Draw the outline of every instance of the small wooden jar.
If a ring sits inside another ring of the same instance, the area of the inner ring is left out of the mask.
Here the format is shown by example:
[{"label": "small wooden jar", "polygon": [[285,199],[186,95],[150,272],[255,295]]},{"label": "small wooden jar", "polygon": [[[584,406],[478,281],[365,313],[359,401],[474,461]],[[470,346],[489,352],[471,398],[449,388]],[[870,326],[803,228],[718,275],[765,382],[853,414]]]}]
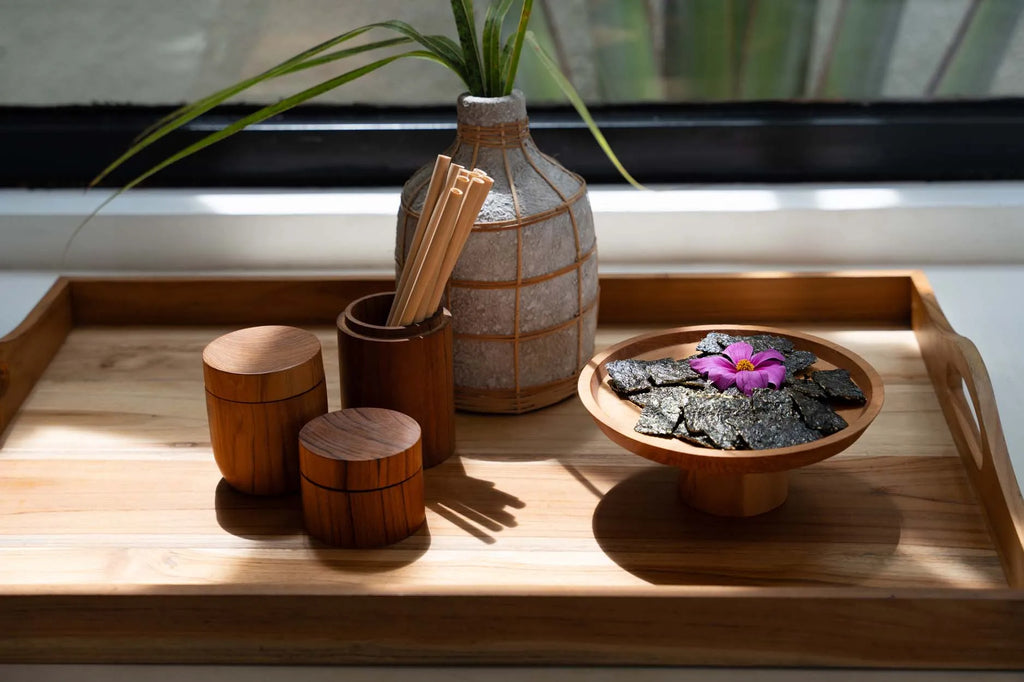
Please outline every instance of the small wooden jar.
[{"label": "small wooden jar", "polygon": [[225,480],[239,492],[260,495],[277,495],[296,491],[299,486],[298,434],[304,424],[327,411],[327,397],[320,342],[312,333],[288,326],[263,326],[244,329],[219,337],[205,348],[203,355],[208,417],[215,460]]},{"label": "small wooden jar", "polygon": [[305,524],[310,535],[329,544],[349,548],[377,547],[398,542],[415,532],[425,522],[425,512],[420,427],[414,419],[396,411],[379,408],[353,408],[330,413],[317,418],[304,426],[299,436],[302,498]]},{"label": "small wooden jar", "polygon": [[418,422],[422,430],[423,467],[430,468],[446,460],[455,451],[455,423],[452,316],[445,307],[423,322],[401,327],[385,325],[395,293],[387,292],[365,296],[352,302],[337,319],[342,407],[382,407],[407,414]]}]

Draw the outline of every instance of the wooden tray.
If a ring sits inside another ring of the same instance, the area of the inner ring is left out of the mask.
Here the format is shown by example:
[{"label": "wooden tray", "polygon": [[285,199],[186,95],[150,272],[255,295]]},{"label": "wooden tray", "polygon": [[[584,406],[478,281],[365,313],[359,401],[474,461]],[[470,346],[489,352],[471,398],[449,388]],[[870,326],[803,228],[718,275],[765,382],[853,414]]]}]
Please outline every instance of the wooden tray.
[{"label": "wooden tray", "polygon": [[[77,279],[60,281],[20,327],[0,344],[0,662],[684,664],[1015,668],[1024,666],[1024,512],[985,368],[973,344],[952,331],[920,273],[820,275],[786,274],[602,278],[600,348],[642,332],[688,324],[747,323],[801,328],[848,347],[872,364],[885,380],[886,406],[860,440],[835,458],[794,471],[785,505],[753,519],[721,519],[694,512],[676,501],[676,470],[629,454],[605,438],[576,399],[522,417],[458,415],[458,456],[427,472],[427,527],[387,550],[336,550],[312,542],[302,531],[297,497],[258,499],[235,494],[222,483],[211,456],[203,397],[200,349],[217,334],[243,325],[281,323],[311,327],[323,340],[332,408],[339,402],[333,319],[353,298],[389,287],[387,280]],[[961,386],[965,383],[981,424],[975,423]]]}]

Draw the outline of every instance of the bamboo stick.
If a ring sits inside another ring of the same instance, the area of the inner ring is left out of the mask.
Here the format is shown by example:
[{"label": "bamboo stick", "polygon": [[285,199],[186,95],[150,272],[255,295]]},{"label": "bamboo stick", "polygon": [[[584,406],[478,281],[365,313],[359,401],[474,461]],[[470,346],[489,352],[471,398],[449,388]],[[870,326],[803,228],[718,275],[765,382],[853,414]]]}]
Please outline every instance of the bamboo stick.
[{"label": "bamboo stick", "polygon": [[424,263],[414,295],[410,297],[410,311],[412,315],[412,322],[418,322],[428,317],[437,309],[436,305],[431,307],[433,284],[437,278],[447,254],[451,249],[456,230],[456,226],[466,201],[471,184],[471,178],[476,177],[464,172],[456,179],[455,188],[461,192],[458,204],[451,207],[451,214],[448,213],[450,207],[445,207],[445,213],[442,217],[433,243]]},{"label": "bamboo stick", "polygon": [[452,240],[434,280],[433,288],[428,298],[429,304],[427,309],[431,311],[436,310],[440,305],[448,281],[471,233],[480,211],[494,181],[481,171],[478,175],[475,170],[467,194],[459,214]]},{"label": "bamboo stick", "polygon": [[396,284],[396,295],[388,319],[387,324],[391,326],[396,307],[404,288],[408,285],[407,276],[408,268],[406,267],[416,252],[420,249],[423,238],[439,197],[443,189],[447,184],[448,173],[451,166],[451,157],[444,155],[438,155],[430,180],[427,193],[415,230],[413,240],[406,256],[402,271]]},{"label": "bamboo stick", "polygon": [[[422,263],[423,251],[428,247],[427,236],[434,233],[441,216],[441,197],[446,197],[448,192],[452,189],[460,173],[465,172],[464,168],[458,164],[449,163],[445,173],[445,180],[438,192],[438,199],[433,203],[429,216],[426,212],[427,203],[424,204],[424,212],[421,216],[421,220],[425,220],[425,226],[420,239],[408,253],[398,285],[395,298],[387,322],[387,326],[394,326],[399,324],[400,312],[406,308],[411,294],[412,278]],[[429,198],[430,188],[427,189]],[[415,265],[418,261],[420,265]]]},{"label": "bamboo stick", "polygon": [[435,241],[442,242],[445,234],[450,235],[465,193],[453,186],[443,197],[443,208],[435,212],[440,218],[436,221],[432,221],[432,227],[424,237],[423,247],[418,254],[413,266],[411,283],[409,287],[409,296],[402,302],[397,315],[397,324],[402,327],[413,323],[420,303],[424,295],[423,287],[427,279],[423,276],[428,260],[433,260],[443,251],[435,246]]}]

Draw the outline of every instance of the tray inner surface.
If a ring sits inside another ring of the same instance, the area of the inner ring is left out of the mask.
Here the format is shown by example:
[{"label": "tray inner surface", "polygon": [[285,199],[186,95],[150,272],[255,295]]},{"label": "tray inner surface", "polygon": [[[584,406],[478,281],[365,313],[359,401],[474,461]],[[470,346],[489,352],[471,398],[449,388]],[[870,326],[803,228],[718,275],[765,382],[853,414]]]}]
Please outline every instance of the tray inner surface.
[{"label": "tray inner surface", "polygon": [[[645,595],[660,585],[947,587],[987,588],[1007,586],[999,558],[930,383],[914,333],[906,329],[806,328],[861,355],[881,373],[887,390],[884,410],[861,439],[838,457],[792,472],[789,500],[780,509],[752,519],[722,519],[689,510],[676,500],[676,470],[631,455],[604,438],[576,399],[521,417],[458,415],[458,456],[427,472],[427,527],[387,550],[330,550],[303,534],[297,496],[263,500],[234,493],[222,482],[210,452],[200,358],[203,346],[227,328],[89,327],[74,329],[3,437],[0,453],[0,582],[9,591],[166,592],[202,585],[202,593],[224,593],[257,586],[336,593],[509,593],[614,588]],[[332,410],[338,408],[338,363],[333,329],[320,328]],[[598,348],[659,327],[602,328]]]}]

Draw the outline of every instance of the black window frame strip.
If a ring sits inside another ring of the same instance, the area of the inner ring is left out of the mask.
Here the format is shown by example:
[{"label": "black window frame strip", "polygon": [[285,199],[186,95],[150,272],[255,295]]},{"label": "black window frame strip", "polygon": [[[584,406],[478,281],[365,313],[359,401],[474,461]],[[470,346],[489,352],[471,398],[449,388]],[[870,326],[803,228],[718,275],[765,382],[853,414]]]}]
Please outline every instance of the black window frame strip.
[{"label": "black window frame strip", "polygon": [[[644,183],[745,183],[1024,180],[1024,98],[992,100],[943,102],[659,104],[594,107],[595,118],[626,167]],[[242,132],[168,168],[145,182],[143,187],[291,187],[324,188],[398,185],[449,145],[454,137],[454,107],[385,108],[310,105],[299,108]],[[67,107],[0,107],[0,188],[81,188],[131,143],[134,137],[173,107],[99,105]],[[567,107],[531,107],[531,129],[540,148],[592,183],[623,182],[574,111]],[[103,184],[116,187],[172,152],[256,109],[250,106],[230,106],[209,113],[155,145]]]}]

